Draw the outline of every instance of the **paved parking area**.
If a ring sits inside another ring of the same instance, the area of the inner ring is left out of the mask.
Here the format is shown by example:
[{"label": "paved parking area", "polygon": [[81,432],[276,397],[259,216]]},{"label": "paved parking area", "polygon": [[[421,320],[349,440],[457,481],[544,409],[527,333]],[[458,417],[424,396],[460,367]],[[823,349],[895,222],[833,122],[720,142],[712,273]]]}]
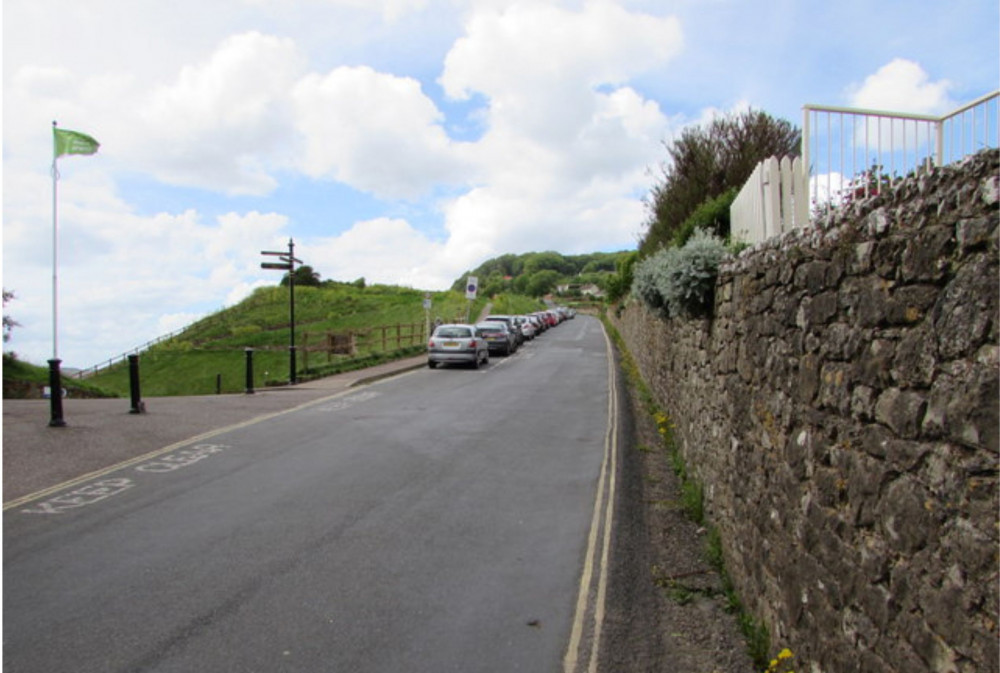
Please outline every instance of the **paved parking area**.
[{"label": "paved parking area", "polygon": [[50,409],[49,400],[4,400],[2,434],[2,499],[5,503],[135,457],[195,438],[208,432],[283,411],[342,392],[350,388],[426,365],[426,356],[415,357],[288,387],[258,389],[253,395],[242,394],[145,398],[146,414],[130,414],[130,399],[65,399],[63,408],[66,427],[49,427]]}]

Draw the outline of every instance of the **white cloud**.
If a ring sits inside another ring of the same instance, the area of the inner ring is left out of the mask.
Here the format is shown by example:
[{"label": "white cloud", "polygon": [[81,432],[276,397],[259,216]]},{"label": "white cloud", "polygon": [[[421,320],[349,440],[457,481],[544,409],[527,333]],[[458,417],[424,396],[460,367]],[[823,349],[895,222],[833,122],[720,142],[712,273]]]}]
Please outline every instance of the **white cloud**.
[{"label": "white cloud", "polygon": [[[116,193],[114,183],[94,164],[80,159],[59,183],[59,354],[68,366],[89,366],[176,327],[164,330],[163,315],[197,315],[200,311],[215,310],[239,287],[251,288],[260,277],[258,241],[280,241],[288,218],[272,213],[227,214],[212,222],[204,222],[196,210],[140,216]],[[15,330],[9,347],[37,363],[52,355],[52,242],[51,201],[39,195],[51,196],[51,179],[41,174],[5,175],[3,270],[5,287],[15,291],[17,299],[6,309],[23,325]]]},{"label": "white cloud", "polygon": [[867,77],[861,85],[851,87],[848,92],[851,105],[855,107],[918,114],[941,114],[956,106],[947,94],[953,85],[947,80],[930,81],[930,77],[919,63],[900,58],[896,58]]},{"label": "white cloud", "polygon": [[393,21],[409,13],[418,11],[425,8],[428,4],[427,0],[328,0],[333,3],[359,9],[379,11],[386,21]]},{"label": "white cloud", "polygon": [[448,95],[461,100],[478,93],[486,98],[485,133],[476,146],[480,178],[475,188],[444,205],[448,235],[445,258],[465,261],[466,268],[496,254],[543,249],[579,251],[631,247],[643,219],[643,205],[634,195],[649,188],[645,169],[656,162],[669,123],[656,102],[648,99],[626,83],[650,69],[666,65],[682,48],[683,38],[677,19],[630,12],[615,3],[594,0],[575,12],[551,3],[522,3],[498,8],[480,7],[467,18],[465,35],[449,50],[440,82]]},{"label": "white cloud", "polygon": [[461,268],[440,265],[442,245],[431,240],[402,219],[384,217],[357,223],[339,236],[312,241],[302,246],[302,259],[317,269],[331,269],[329,273],[334,280],[349,281],[364,277],[368,283],[396,284],[425,289],[443,289],[449,286]]},{"label": "white cloud", "polygon": [[227,38],[204,64],[184,67],[173,84],[157,87],[148,95],[139,111],[141,136],[133,139],[131,160],[169,183],[205,187],[235,194],[263,194],[274,188],[276,181],[269,173],[269,160],[280,162],[292,141],[290,112],[285,96],[304,69],[304,61],[291,40],[251,32]]},{"label": "white cloud", "polygon": [[297,83],[292,95],[295,104],[297,125],[306,140],[304,153],[299,163],[302,170],[314,177],[329,176],[362,190],[388,198],[416,198],[439,183],[456,181],[461,174],[458,154],[441,125],[443,117],[432,101],[422,92],[420,83],[415,79],[380,73],[367,66],[336,68],[325,76],[310,74]]},{"label": "white cloud", "polygon": [[448,54],[440,81],[448,95],[462,100],[477,92],[490,98],[490,125],[497,129],[511,128],[538,141],[560,142],[571,138],[579,127],[586,124],[594,111],[593,89],[602,85],[618,86],[651,67],[664,64],[680,50],[683,38],[678,20],[629,12],[616,4],[604,1],[588,2],[580,13],[566,10],[549,3],[516,4],[499,10],[481,9],[471,15],[466,25],[466,35],[458,40]]}]

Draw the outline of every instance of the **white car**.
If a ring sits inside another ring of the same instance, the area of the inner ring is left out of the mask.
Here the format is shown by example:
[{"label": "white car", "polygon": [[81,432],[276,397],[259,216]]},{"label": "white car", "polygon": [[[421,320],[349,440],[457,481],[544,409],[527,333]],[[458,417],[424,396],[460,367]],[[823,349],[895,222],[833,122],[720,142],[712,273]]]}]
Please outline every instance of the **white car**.
[{"label": "white car", "polygon": [[526,316],[514,316],[526,340],[533,340],[537,333],[537,328],[533,321]]}]

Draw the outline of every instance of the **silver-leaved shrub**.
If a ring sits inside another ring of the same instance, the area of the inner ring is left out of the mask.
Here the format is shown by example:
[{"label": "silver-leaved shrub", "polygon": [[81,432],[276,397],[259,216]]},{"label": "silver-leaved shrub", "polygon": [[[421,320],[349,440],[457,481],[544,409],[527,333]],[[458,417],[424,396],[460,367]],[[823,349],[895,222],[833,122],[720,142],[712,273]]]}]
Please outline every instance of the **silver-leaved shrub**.
[{"label": "silver-leaved shrub", "polygon": [[632,291],[648,308],[664,317],[697,317],[709,314],[714,303],[714,290],[719,264],[727,253],[724,241],[699,228],[682,248],[665,248],[635,265]]}]

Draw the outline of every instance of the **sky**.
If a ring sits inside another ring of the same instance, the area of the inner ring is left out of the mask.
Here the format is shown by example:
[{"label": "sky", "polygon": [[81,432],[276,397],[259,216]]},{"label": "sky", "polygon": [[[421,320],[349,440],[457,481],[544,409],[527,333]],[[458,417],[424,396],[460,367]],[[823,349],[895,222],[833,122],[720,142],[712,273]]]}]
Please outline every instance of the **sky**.
[{"label": "sky", "polygon": [[[261,250],[283,250],[294,239],[296,255],[326,279],[394,284],[429,290],[445,289],[466,271],[499,254],[549,250],[570,254],[635,249],[646,227],[645,198],[661,174],[667,147],[685,128],[749,106],[801,126],[804,103],[941,114],[999,87],[1000,13],[996,0],[823,0],[563,0],[3,0],[3,107],[3,287],[16,295],[4,311],[19,323],[5,349],[39,365],[53,356],[53,270],[58,274],[58,353],[64,367],[90,367],[184,326],[280,280],[280,272],[260,269]],[[55,199],[52,175],[52,123],[93,136],[101,145],[96,155],[60,157]],[[58,229],[58,263],[53,262],[53,219]]]}]

